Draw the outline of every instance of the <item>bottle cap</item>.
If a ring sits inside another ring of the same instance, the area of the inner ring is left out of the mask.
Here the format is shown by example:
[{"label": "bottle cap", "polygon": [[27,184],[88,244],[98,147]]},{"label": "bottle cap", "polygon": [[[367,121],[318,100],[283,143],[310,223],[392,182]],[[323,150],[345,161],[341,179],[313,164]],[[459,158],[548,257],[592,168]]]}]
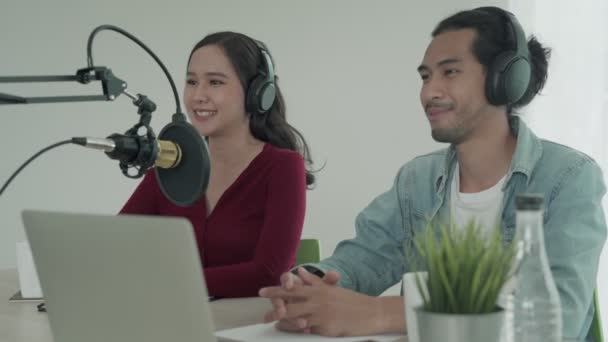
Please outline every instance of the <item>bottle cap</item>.
[{"label": "bottle cap", "polygon": [[523,193],[525,194],[518,194],[515,201],[517,210],[542,210],[544,200],[542,194]]}]

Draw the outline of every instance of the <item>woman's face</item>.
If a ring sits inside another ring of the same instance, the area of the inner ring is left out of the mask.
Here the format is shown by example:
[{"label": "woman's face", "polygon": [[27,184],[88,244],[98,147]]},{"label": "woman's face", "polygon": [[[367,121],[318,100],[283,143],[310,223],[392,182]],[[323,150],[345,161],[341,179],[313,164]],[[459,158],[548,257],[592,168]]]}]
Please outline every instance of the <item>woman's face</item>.
[{"label": "woman's face", "polygon": [[188,115],[193,125],[201,135],[210,137],[244,133],[248,132],[249,120],[245,110],[245,96],[243,88],[236,72],[222,48],[216,45],[207,45],[198,49],[193,53],[187,69],[186,82],[183,96]]}]

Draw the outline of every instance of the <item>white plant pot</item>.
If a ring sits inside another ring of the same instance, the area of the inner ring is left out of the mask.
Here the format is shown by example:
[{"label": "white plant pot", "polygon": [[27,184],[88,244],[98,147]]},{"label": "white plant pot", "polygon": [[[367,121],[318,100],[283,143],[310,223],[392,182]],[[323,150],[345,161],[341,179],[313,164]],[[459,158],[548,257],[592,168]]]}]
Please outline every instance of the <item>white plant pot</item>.
[{"label": "white plant pot", "polygon": [[430,312],[424,311],[421,306],[415,309],[418,328],[419,342],[439,342],[443,341],[458,342],[487,342],[500,341],[503,328],[505,324],[505,311],[501,310],[496,312],[485,314],[447,314]]},{"label": "white plant pot", "polygon": [[416,319],[415,308],[421,306],[424,302],[420,292],[416,283],[416,277],[419,277],[426,296],[428,296],[428,292],[426,289],[427,272],[410,272],[403,275],[403,291],[407,332],[408,338],[408,342],[419,342],[418,333],[418,327]]}]

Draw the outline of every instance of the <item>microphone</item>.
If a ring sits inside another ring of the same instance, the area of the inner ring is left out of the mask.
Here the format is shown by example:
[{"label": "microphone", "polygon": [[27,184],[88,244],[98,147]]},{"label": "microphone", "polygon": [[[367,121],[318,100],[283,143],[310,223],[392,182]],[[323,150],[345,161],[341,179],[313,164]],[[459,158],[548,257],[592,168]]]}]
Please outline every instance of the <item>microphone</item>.
[{"label": "microphone", "polygon": [[113,134],[106,138],[82,137],[76,137],[72,138],[72,142],[79,145],[90,148],[104,151],[111,159],[118,160],[126,164],[135,165],[143,167],[152,163],[154,166],[164,168],[173,168],[180,164],[182,154],[180,146],[171,141],[162,140],[150,141],[148,142],[138,138],[120,134]]},{"label": "microphone", "polygon": [[210,165],[206,144],[196,129],[186,122],[182,115],[174,115],[172,122],[164,127],[157,138],[138,135],[112,134],[106,138],[78,137],[71,138],[73,143],[89,148],[104,151],[109,158],[116,160],[123,164],[146,170],[154,167],[159,186],[163,194],[173,203],[182,207],[192,206],[204,193],[208,184]]}]

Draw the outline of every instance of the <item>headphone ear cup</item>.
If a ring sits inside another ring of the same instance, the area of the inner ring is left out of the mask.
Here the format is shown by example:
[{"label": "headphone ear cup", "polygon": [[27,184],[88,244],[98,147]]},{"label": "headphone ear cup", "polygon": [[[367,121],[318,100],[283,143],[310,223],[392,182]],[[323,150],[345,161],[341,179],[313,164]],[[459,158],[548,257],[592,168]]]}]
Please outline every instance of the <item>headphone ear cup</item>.
[{"label": "headphone ear cup", "polygon": [[276,95],[276,87],[274,83],[267,80],[264,76],[258,75],[250,84],[247,94],[246,101],[246,107],[248,112],[252,114],[262,114],[267,112],[273,105]]},{"label": "headphone ear cup", "polygon": [[496,57],[490,66],[487,71],[485,87],[486,89],[486,96],[489,103],[496,106],[508,104],[506,88],[506,80],[509,78],[504,76],[508,71],[509,64],[514,57],[514,53],[509,51],[503,52]]},{"label": "headphone ear cup", "polygon": [[505,88],[504,90],[508,105],[514,103],[520,100],[527,91],[531,78],[531,68],[527,59],[521,56],[516,56],[510,60],[510,62],[503,76],[504,80]]},{"label": "headphone ear cup", "polygon": [[259,74],[251,81],[248,87],[246,98],[246,106],[247,112],[253,115],[259,114],[259,100],[258,95],[261,87],[264,80]]},{"label": "headphone ear cup", "polygon": [[276,86],[274,82],[269,81],[265,80],[264,84],[260,88],[258,96],[258,104],[261,113],[265,113],[270,110],[270,109],[274,103],[276,95]]},{"label": "headphone ear cup", "polygon": [[531,77],[531,70],[530,65],[526,58],[517,55],[513,52],[509,51],[498,55],[488,70],[486,78],[486,96],[490,104],[495,105],[506,105],[515,103],[524,95],[529,85]]}]

